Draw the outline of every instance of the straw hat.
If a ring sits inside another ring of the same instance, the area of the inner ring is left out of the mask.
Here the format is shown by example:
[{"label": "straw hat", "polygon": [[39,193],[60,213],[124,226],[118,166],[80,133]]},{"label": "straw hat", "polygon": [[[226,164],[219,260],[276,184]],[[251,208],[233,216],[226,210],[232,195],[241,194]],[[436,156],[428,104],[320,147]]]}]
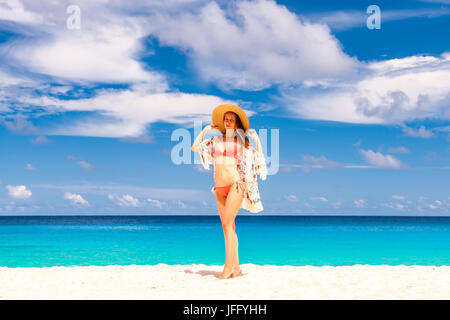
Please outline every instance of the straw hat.
[{"label": "straw hat", "polygon": [[230,112],[230,111],[236,113],[240,119],[242,123],[245,132],[249,129],[249,121],[244,111],[239,107],[235,105],[229,104],[218,105],[213,111],[212,116],[212,123],[219,128],[219,132],[220,130],[224,135],[226,131],[224,124],[224,121],[223,121],[225,113]]}]

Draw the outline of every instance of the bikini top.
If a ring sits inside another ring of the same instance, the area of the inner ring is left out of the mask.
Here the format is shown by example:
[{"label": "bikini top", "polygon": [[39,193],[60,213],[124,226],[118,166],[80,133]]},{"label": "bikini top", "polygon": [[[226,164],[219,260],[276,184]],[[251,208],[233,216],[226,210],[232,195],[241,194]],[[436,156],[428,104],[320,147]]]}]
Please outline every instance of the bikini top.
[{"label": "bikini top", "polygon": [[218,148],[219,143],[215,143],[213,147],[213,151],[214,157],[224,156],[228,156],[233,157],[237,159],[237,144],[238,143],[234,142],[234,149],[232,154],[230,156],[229,152],[230,154],[229,149],[228,151],[226,147],[223,151]]}]

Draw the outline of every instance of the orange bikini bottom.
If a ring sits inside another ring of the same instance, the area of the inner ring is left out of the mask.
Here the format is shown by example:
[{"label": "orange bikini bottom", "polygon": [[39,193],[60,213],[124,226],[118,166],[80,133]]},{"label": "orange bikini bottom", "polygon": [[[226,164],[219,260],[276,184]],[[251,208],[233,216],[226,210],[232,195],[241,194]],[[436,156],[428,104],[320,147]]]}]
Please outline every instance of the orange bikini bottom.
[{"label": "orange bikini bottom", "polygon": [[239,191],[239,188],[240,182],[236,182],[227,186],[219,187],[214,186],[214,191],[218,191],[218,192],[226,197],[231,189],[232,186],[235,185],[236,185],[236,190]]}]

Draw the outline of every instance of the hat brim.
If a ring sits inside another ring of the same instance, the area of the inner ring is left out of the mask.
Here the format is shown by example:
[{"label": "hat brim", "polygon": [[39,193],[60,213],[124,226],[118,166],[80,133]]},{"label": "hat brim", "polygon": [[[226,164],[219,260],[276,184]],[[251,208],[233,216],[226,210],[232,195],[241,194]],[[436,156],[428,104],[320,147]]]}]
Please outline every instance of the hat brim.
[{"label": "hat brim", "polygon": [[249,121],[244,111],[239,107],[235,105],[229,104],[218,105],[213,111],[212,116],[212,123],[216,126],[217,126],[219,131],[220,131],[224,134],[226,131],[224,124],[224,121],[223,121],[225,113],[229,112],[233,112],[237,114],[240,119],[244,129],[246,132],[249,128]]}]

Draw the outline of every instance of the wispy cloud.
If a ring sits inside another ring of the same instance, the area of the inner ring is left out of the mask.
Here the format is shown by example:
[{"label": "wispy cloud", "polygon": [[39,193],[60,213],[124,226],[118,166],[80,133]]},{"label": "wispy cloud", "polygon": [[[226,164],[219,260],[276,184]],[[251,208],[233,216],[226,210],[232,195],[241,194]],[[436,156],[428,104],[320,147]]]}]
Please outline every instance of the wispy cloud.
[{"label": "wispy cloud", "polygon": [[147,198],[146,201],[150,203],[150,204],[155,206],[161,209],[162,209],[163,205],[164,206],[168,204],[166,202],[154,199]]},{"label": "wispy cloud", "polygon": [[394,210],[399,211],[404,211],[406,207],[404,204],[398,203],[382,203],[381,205]]},{"label": "wispy cloud", "polygon": [[79,166],[87,170],[92,170],[96,167],[83,160],[76,158],[78,157],[70,156],[70,155],[66,157],[68,160],[76,162]]},{"label": "wispy cloud", "polygon": [[410,152],[407,148],[403,146],[398,146],[400,147],[389,147],[387,151],[389,153],[400,153],[400,154],[404,153],[408,153]]},{"label": "wispy cloud", "polygon": [[30,186],[34,189],[55,190],[61,190],[63,191],[70,190],[74,193],[88,195],[101,195],[106,197],[110,194],[126,194],[133,195],[134,197],[146,199],[173,200],[192,201],[192,199],[202,199],[206,198],[211,194],[208,191],[192,189],[170,188],[157,188],[134,186],[113,183],[105,184],[90,182],[79,184],[34,184]]},{"label": "wispy cloud", "polygon": [[29,163],[28,163],[25,168],[26,170],[33,171],[37,169],[35,168]]},{"label": "wispy cloud", "polygon": [[298,202],[299,200],[297,196],[293,195],[286,195],[285,198],[287,201],[292,202]]},{"label": "wispy cloud", "polygon": [[415,130],[413,128],[409,127],[402,123],[400,125],[402,128],[405,135],[414,137],[425,138],[431,138],[437,136],[431,131],[426,129],[424,125],[421,125],[419,129]]},{"label": "wispy cloud", "polygon": [[357,199],[359,200],[354,200],[353,203],[354,207],[359,208],[365,208],[367,207],[367,203],[366,201],[362,199]]},{"label": "wispy cloud", "polygon": [[119,206],[123,206],[128,207],[128,206],[132,207],[136,207],[140,205],[140,201],[136,198],[131,195],[127,194],[120,196],[109,194],[108,195],[108,199],[109,199]]},{"label": "wispy cloud", "polygon": [[399,169],[406,168],[407,166],[401,162],[401,161],[390,155],[383,155],[383,154],[379,152],[375,152],[371,150],[366,150],[360,149],[360,153],[363,157],[365,161],[374,166],[380,168]]},{"label": "wispy cloud", "polygon": [[343,165],[337,162],[327,159],[325,156],[315,157],[311,155],[302,155],[303,164],[303,168],[304,172],[309,172],[313,169],[322,168],[333,168],[342,167]]},{"label": "wispy cloud", "polygon": [[[315,23],[322,23],[327,25],[334,31],[341,31],[353,28],[366,28],[366,21],[369,16],[363,8],[360,10],[343,10],[315,13],[304,15],[306,18]],[[381,6],[381,20],[382,24],[387,22],[403,20],[413,18],[427,18],[429,19],[444,16],[450,14],[450,8],[424,8],[412,9],[390,10],[385,10]],[[445,3],[446,0],[437,0],[433,2]]]},{"label": "wispy cloud", "polygon": [[42,15],[26,10],[24,6],[20,0],[10,0],[4,1],[4,0],[0,2],[0,20],[11,21],[13,22],[35,24],[38,23],[44,23],[45,21]]},{"label": "wispy cloud", "polygon": [[69,192],[65,192],[67,193],[64,193],[64,199],[66,199],[70,201],[71,203],[72,204],[76,206],[78,205],[85,206],[89,206],[89,204],[82,196],[78,194],[74,194]]},{"label": "wispy cloud", "polygon": [[320,197],[312,197],[311,200],[324,202],[328,202],[328,199],[322,196]]},{"label": "wispy cloud", "polygon": [[37,137],[32,139],[29,141],[33,144],[46,144],[50,143],[50,140],[46,138],[48,137],[43,136],[39,136]]}]

